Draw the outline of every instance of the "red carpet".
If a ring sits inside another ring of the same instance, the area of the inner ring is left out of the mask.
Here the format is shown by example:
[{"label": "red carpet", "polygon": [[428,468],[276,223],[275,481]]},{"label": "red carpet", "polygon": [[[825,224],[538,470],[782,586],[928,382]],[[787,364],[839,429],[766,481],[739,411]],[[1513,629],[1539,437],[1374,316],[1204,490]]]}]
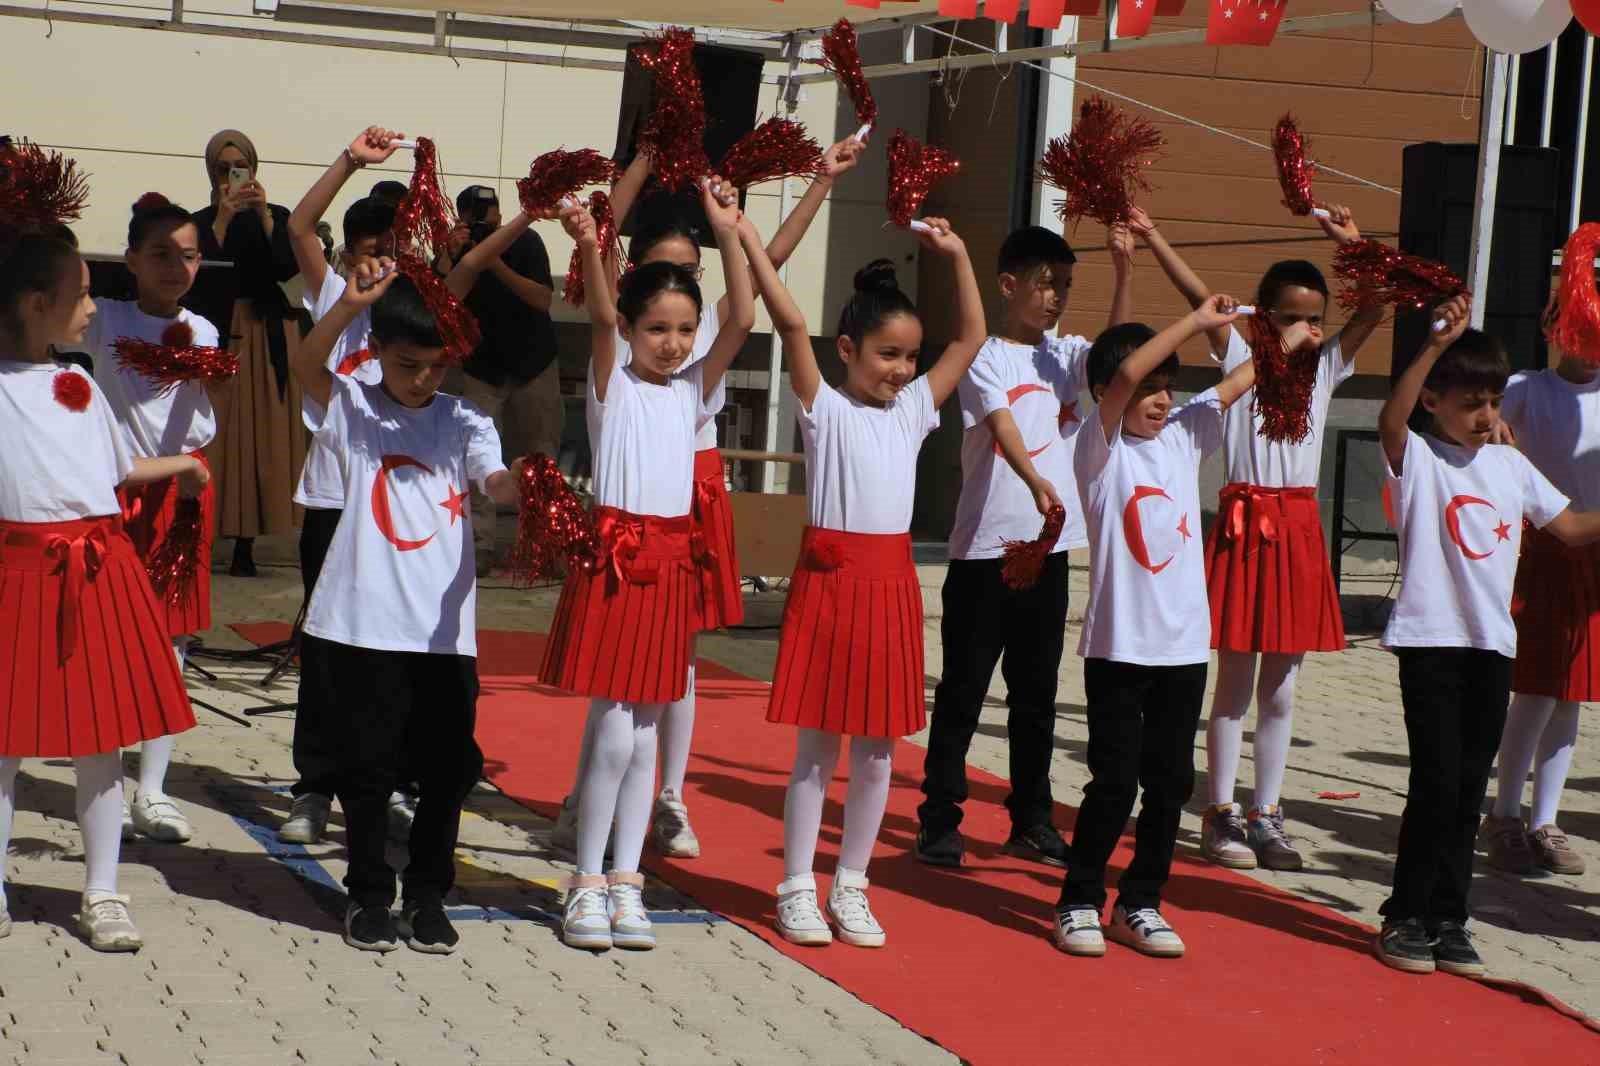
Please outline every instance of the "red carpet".
[{"label": "red carpet", "polygon": [[[1480,1063],[1600,1061],[1600,1036],[1545,1005],[1536,989],[1500,989],[1444,975],[1418,978],[1391,972],[1371,958],[1369,927],[1246,878],[1198,862],[1182,847],[1164,909],[1190,949],[1183,961],[1153,961],[1111,944],[1104,959],[1073,959],[1056,952],[1048,937],[1050,910],[1059,888],[1059,872],[999,855],[1008,827],[1004,782],[975,770],[966,822],[968,866],[960,872],[929,869],[910,859],[923,748],[905,743],[897,748],[895,784],[872,870],[874,908],[889,936],[885,950],[793,948],[772,933],[773,887],[782,879],[782,809],[794,731],[763,722],[767,686],[701,661],[696,742],[686,792],[705,855],[685,862],[644,858],[651,872],[969,1062],[980,1064],[1062,1060],[1143,1063]],[[479,636],[482,685],[478,733],[492,781],[523,804],[551,816],[572,779],[586,702],[530,683],[545,638],[526,632],[482,631]],[[837,849],[844,781],[841,776],[830,795],[819,853],[819,880],[825,889]],[[250,640],[282,638],[284,626],[236,626]],[[1130,857],[1126,848],[1113,858],[1113,878]],[[1061,807],[1056,823],[1070,826],[1072,809]]]}]

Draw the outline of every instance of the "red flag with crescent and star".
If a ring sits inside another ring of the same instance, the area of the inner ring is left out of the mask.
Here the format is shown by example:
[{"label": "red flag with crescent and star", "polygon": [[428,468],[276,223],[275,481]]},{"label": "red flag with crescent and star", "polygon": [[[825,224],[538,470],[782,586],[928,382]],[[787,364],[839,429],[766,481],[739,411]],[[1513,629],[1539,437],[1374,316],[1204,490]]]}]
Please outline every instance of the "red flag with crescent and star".
[{"label": "red flag with crescent and star", "polygon": [[1271,42],[1285,13],[1287,0],[1211,0],[1208,17],[1206,43],[1214,45],[1246,45],[1265,46]]},{"label": "red flag with crescent and star", "polygon": [[1118,0],[1116,31],[1118,37],[1132,38],[1143,37],[1149,32],[1154,15],[1160,13],[1158,0]]}]

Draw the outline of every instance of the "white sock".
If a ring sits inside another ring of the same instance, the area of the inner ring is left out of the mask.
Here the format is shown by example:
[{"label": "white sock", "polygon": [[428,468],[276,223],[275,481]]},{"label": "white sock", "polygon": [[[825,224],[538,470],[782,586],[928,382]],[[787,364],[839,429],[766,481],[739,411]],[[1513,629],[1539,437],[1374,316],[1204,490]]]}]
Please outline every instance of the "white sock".
[{"label": "white sock", "polygon": [[839,734],[801,727],[797,732],[797,748],[794,764],[785,798],[784,815],[784,853],[786,878],[812,873],[826,790],[833,776],[838,761],[841,739]]},{"label": "white sock", "polygon": [[1263,653],[1261,657],[1260,671],[1257,686],[1257,712],[1254,742],[1255,768],[1255,805],[1259,807],[1279,805],[1292,737],[1294,694],[1297,673],[1304,656],[1298,655]]},{"label": "white sock", "polygon": [[164,781],[176,747],[176,735],[167,735],[142,742],[138,789],[140,795],[152,797],[165,796]]},{"label": "white sock", "polygon": [[6,902],[5,889],[7,855],[13,827],[15,808],[15,779],[21,763],[21,757],[0,757],[0,909],[4,908]]},{"label": "white sock", "polygon": [[1556,703],[1548,722],[1539,739],[1534,770],[1533,800],[1529,827],[1536,829],[1545,825],[1555,824],[1562,795],[1573,756],[1579,725],[1579,703],[1563,701]]},{"label": "white sock", "polygon": [[1211,805],[1233,803],[1244,732],[1244,719],[1249,707],[1255,672],[1256,658],[1255,654],[1219,650],[1217,676],[1207,733],[1207,765]]},{"label": "white sock", "polygon": [[694,638],[691,638],[690,662],[686,692],[682,698],[667,704],[660,725],[659,736],[660,786],[662,790],[671,789],[681,800],[683,793],[688,762],[691,750],[696,706],[694,651]]},{"label": "white sock", "polygon": [[893,739],[855,736],[850,740],[850,775],[844,812],[844,827],[837,866],[865,875],[881,827],[891,783]]},{"label": "white sock", "polygon": [[663,704],[633,704],[597,699],[591,701],[589,716],[594,740],[578,786],[579,807],[577,853],[577,873],[593,875],[603,872],[605,844],[614,821],[616,826],[612,868],[622,872],[636,872],[652,805],[655,770],[656,728]]},{"label": "white sock", "polygon": [[77,776],[76,811],[84,843],[86,872],[85,892],[116,892],[121,839],[122,775],[120,752],[112,752],[74,758]]},{"label": "white sock", "polygon": [[1514,692],[1510,702],[1499,751],[1496,793],[1493,812],[1496,817],[1520,817],[1523,791],[1539,740],[1551,718],[1556,702],[1553,698]]}]

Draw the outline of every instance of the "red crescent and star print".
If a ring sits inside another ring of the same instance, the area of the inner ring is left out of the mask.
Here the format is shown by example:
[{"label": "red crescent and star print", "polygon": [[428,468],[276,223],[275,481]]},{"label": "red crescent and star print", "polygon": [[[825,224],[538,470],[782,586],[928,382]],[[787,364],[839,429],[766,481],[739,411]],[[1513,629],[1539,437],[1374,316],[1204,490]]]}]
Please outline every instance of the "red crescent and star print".
[{"label": "red crescent and star print", "polygon": [[[1007,406],[1014,409],[1021,398],[1033,393],[1040,393],[1053,397],[1053,391],[1045,386],[1037,383],[1025,383],[1011,387],[1007,393]],[[1057,429],[1071,423],[1080,421],[1075,401],[1060,405],[1057,417]],[[1029,441],[1023,440],[1029,459],[1035,458],[1050,448],[1057,438],[1052,436],[1037,448],[1029,446]],[[996,455],[1004,455],[997,441],[992,445]]]},{"label": "red crescent and star print", "polygon": [[[1460,550],[1464,557],[1470,560],[1481,560],[1493,556],[1500,542],[1510,542],[1511,527],[1500,514],[1497,507],[1489,501],[1473,495],[1461,494],[1452,497],[1444,511],[1445,529],[1449,538]],[[1468,544],[1461,530],[1461,512],[1468,507],[1484,507],[1493,511],[1497,523],[1492,529],[1495,540],[1481,546],[1483,550]]]},{"label": "red crescent and star print", "polygon": [[[1141,502],[1149,498],[1172,499],[1165,490],[1157,486],[1137,485],[1123,510],[1123,534],[1130,554],[1137,564],[1155,574],[1160,574],[1173,560],[1176,555],[1170,555],[1159,563],[1153,563],[1149,554],[1140,507]],[[1175,529],[1185,543],[1193,536],[1188,527],[1187,512],[1180,516]]]},{"label": "red crescent and star print", "polygon": [[[402,536],[396,529],[390,502],[390,472],[411,466],[432,475],[432,469],[412,457],[402,454],[385,454],[382,459],[380,471],[373,484],[370,501],[373,521],[380,534],[400,552],[416,551],[433,540],[435,532],[417,539]],[[469,493],[466,489],[458,491],[451,484],[447,498],[437,504],[448,513],[450,527],[463,518]]]}]

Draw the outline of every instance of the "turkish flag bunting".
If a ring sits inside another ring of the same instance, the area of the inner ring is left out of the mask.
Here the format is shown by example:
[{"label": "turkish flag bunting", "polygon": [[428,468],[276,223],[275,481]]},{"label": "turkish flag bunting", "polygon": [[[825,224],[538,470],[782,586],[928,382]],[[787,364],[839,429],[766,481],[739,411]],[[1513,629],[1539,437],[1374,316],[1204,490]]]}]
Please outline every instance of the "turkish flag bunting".
[{"label": "turkish flag bunting", "polygon": [[976,17],[978,9],[978,0],[940,0],[938,10],[940,15],[951,18],[964,19]]},{"label": "turkish flag bunting", "polygon": [[1206,40],[1209,45],[1232,45],[1236,44],[1264,46],[1272,41],[1286,8],[1286,0],[1210,0]]},{"label": "turkish flag bunting", "polygon": [[1064,11],[1065,15],[1087,16],[1091,17],[1100,13],[1101,0],[1065,0]]},{"label": "turkish flag bunting", "polygon": [[992,20],[1009,24],[1015,21],[1020,9],[1020,0],[988,0],[984,5],[984,14]]},{"label": "turkish flag bunting", "polygon": [[1031,0],[1028,15],[1028,25],[1033,28],[1050,29],[1058,29],[1064,13],[1065,0]]},{"label": "turkish flag bunting", "polygon": [[880,6],[879,0],[844,0],[848,6],[876,9]]},{"label": "turkish flag bunting", "polygon": [[1158,12],[1157,0],[1118,0],[1116,32],[1118,37],[1143,37],[1149,32],[1153,16]]},{"label": "turkish flag bunting", "polygon": [[1157,0],[1156,9],[1156,14],[1162,16],[1176,16],[1182,14],[1185,0]]}]

